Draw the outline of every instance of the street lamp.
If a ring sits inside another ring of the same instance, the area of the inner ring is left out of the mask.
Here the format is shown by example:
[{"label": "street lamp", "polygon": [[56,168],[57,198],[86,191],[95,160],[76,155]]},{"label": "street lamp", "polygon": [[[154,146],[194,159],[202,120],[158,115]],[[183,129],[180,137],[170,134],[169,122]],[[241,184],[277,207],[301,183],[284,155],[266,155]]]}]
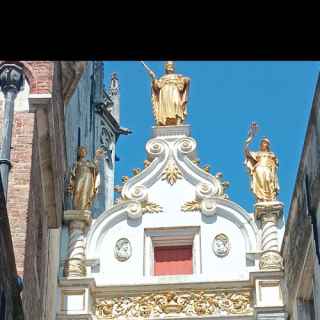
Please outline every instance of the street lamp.
[{"label": "street lamp", "polygon": [[14,102],[16,97],[18,93],[22,88],[24,83],[24,77],[22,68],[19,65],[6,63],[0,66],[0,88],[4,94],[5,100],[4,114],[3,118],[2,139],[2,145],[0,155],[0,170],[2,178],[3,188],[5,196],[7,199],[8,178],[8,174],[11,167],[10,158],[11,145],[12,135],[13,121],[14,111]]}]

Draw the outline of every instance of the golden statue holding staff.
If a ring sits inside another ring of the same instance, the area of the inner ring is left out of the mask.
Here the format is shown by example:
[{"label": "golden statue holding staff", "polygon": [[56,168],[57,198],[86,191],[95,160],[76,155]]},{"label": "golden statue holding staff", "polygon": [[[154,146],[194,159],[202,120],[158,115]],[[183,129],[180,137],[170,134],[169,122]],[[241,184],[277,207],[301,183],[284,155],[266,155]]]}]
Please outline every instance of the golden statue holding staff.
[{"label": "golden statue holding staff", "polygon": [[175,73],[174,61],[167,61],[165,65],[165,70],[166,74],[157,79],[155,74],[142,60],[141,62],[147,70],[152,80],[152,102],[155,119],[158,126],[175,125],[180,125],[184,121],[187,114],[187,102],[190,82],[190,78],[180,75]]},{"label": "golden statue holding staff", "polygon": [[70,173],[70,180],[68,188],[68,191],[73,194],[73,209],[78,210],[86,210],[91,208],[92,204],[97,192],[98,188],[100,184],[100,177],[98,167],[98,159],[102,156],[104,152],[99,149],[96,151],[96,155],[94,160],[91,161],[83,159],[87,156],[87,151],[85,147],[79,147],[78,154],[78,160],[73,168]]},{"label": "golden statue holding staff", "polygon": [[267,138],[263,138],[260,143],[260,151],[255,152],[249,151],[249,145],[252,141],[256,134],[258,128],[256,123],[252,123],[249,132],[248,137],[245,143],[244,151],[245,155],[245,163],[251,176],[251,191],[255,194],[257,202],[270,201],[277,201],[276,198],[280,188],[278,183],[277,170],[279,164],[277,158],[274,153],[270,151],[270,142]]}]

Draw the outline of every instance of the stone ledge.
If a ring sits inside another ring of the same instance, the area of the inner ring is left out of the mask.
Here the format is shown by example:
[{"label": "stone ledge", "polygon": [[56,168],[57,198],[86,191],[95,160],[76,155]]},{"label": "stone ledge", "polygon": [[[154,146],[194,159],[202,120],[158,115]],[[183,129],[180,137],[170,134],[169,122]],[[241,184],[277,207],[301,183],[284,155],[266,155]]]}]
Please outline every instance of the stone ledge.
[{"label": "stone ledge", "polygon": [[285,312],[284,307],[256,307],[255,309],[256,319],[259,320],[284,320],[288,319],[288,315],[286,311]]},{"label": "stone ledge", "polygon": [[96,287],[95,279],[94,278],[78,277],[74,277],[70,278],[62,277],[64,278],[60,278],[58,283],[60,288],[64,288],[81,287],[87,287],[92,289]]},{"label": "stone ledge", "polygon": [[29,112],[32,113],[36,112],[37,108],[46,108],[49,104],[51,102],[52,96],[51,94],[29,94]]},{"label": "stone ledge", "polygon": [[175,137],[188,136],[188,138],[191,134],[191,126],[189,125],[179,125],[175,126],[153,126],[152,129],[152,134],[153,138],[158,137]]},{"label": "stone ledge", "polygon": [[83,221],[89,225],[90,224],[92,220],[91,211],[89,210],[65,210],[64,213],[64,220],[65,222],[76,221]]},{"label": "stone ledge", "polygon": [[258,271],[250,272],[250,281],[253,286],[255,281],[255,280],[260,279],[273,279],[271,280],[283,279],[284,274],[283,270],[262,270]]},{"label": "stone ledge", "polygon": [[97,318],[94,315],[90,314],[71,314],[61,313],[57,313],[57,320],[94,320]]}]

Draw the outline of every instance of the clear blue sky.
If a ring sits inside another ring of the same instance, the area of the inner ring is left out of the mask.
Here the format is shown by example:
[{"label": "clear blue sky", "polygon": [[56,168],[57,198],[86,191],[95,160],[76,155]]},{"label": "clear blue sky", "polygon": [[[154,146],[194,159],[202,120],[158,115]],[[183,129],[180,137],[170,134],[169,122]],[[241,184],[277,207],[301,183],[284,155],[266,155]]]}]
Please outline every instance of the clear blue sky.
[{"label": "clear blue sky", "polygon": [[[201,165],[211,164],[211,173],[222,172],[225,180],[231,182],[227,192],[230,199],[252,213],[254,200],[249,188],[249,178],[243,163],[243,145],[251,122],[256,121],[260,127],[257,137],[251,146],[252,150],[258,149],[260,137],[268,136],[271,141],[271,148],[279,158],[280,199],[285,205],[285,215],[288,212],[296,177],[320,65],[320,62],[264,62],[176,61],[176,72],[191,77],[187,123],[192,125],[192,135],[198,143],[198,157],[201,161]],[[122,175],[132,175],[131,169],[138,167],[143,168],[143,160],[146,159],[145,144],[151,136],[151,127],[154,123],[150,98],[150,79],[140,62],[130,61],[106,61],[105,66],[105,80],[107,88],[112,71],[117,72],[120,82],[121,106],[121,126],[131,129],[133,133],[128,136],[121,136],[117,146],[117,155],[120,159],[116,166],[116,183],[120,184]],[[148,65],[153,69],[158,77],[164,73],[163,61],[148,61]]]}]

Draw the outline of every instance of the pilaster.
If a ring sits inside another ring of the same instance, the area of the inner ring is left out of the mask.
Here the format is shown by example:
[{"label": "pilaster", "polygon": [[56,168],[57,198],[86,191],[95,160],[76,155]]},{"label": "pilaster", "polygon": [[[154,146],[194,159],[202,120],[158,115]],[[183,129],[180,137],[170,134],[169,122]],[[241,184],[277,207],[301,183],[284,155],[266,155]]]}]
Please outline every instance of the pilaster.
[{"label": "pilaster", "polygon": [[255,205],[255,216],[256,220],[260,221],[262,232],[261,246],[262,254],[260,260],[260,270],[283,270],[283,265],[282,258],[279,251],[278,238],[278,231],[277,226],[279,219],[282,215],[283,209],[283,204],[278,201],[272,201],[268,202],[267,201],[263,202],[257,202]]},{"label": "pilaster", "polygon": [[68,223],[69,233],[68,253],[68,257],[65,262],[64,271],[64,277],[82,277],[86,276],[85,255],[85,233],[87,226],[90,226],[91,222],[91,212],[88,210],[66,210],[64,213],[64,221]]}]

